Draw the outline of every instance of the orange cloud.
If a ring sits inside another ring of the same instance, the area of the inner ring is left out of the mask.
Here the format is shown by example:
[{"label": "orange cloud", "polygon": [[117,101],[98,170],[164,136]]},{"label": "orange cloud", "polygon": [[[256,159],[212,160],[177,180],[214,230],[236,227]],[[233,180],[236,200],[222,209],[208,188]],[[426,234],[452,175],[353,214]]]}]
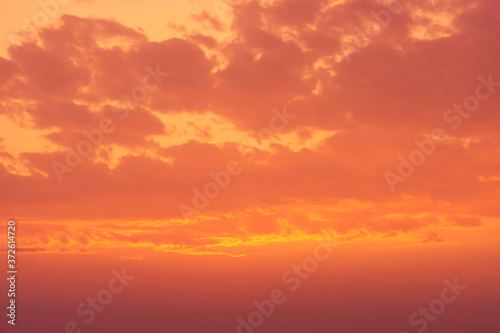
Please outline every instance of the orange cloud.
[{"label": "orange cloud", "polygon": [[[5,190],[1,195],[4,216],[21,215],[31,220],[80,220],[82,225],[105,219],[164,221],[171,231],[168,237],[163,230],[127,235],[111,232],[106,236],[114,242],[185,246],[202,251],[247,239],[256,243],[278,241],[329,231],[354,237],[391,237],[416,231],[427,233],[429,242],[439,238],[431,228],[481,227],[480,219],[500,217],[495,198],[500,194],[497,182],[480,181],[500,171],[496,151],[499,140],[496,124],[500,95],[493,93],[436,152],[396,193],[389,192],[382,174],[396,164],[398,156],[415,150],[414,139],[422,139],[435,127],[443,126],[442,112],[474,91],[477,76],[492,73],[494,80],[500,80],[500,70],[497,59],[498,29],[491,29],[497,4],[487,1],[476,1],[474,6],[455,1],[432,5],[429,1],[407,4],[371,42],[347,62],[341,46],[378,11],[386,8],[376,1],[347,1],[328,4],[324,1],[297,2],[288,0],[273,2],[243,2],[233,6],[233,23],[227,28],[205,10],[193,17],[202,24],[207,22],[220,33],[229,29],[230,38],[190,31],[183,37],[151,42],[145,33],[111,20],[63,15],[57,24],[40,29],[37,39],[18,46],[8,59],[0,58],[1,114],[7,122],[47,140],[46,148],[17,153],[10,139],[2,141],[0,176]],[[230,160],[240,161],[243,172],[188,225],[180,217],[178,203],[192,201],[193,191],[210,181],[209,172],[223,169]],[[50,163],[64,162],[70,148],[87,139],[83,132],[97,128],[103,118],[116,119],[115,109],[129,108],[130,118],[114,123],[117,129],[103,137],[102,143],[59,183]],[[124,97],[143,80],[147,66],[160,68],[170,75],[137,106],[125,106]],[[268,138],[259,138],[258,133],[269,124],[273,108],[284,106],[297,117],[283,131]],[[239,139],[250,137],[256,159],[247,161]],[[335,213],[329,209],[353,200],[360,204]],[[208,114],[218,124],[192,122]],[[428,36],[414,34],[422,26],[430,28]],[[292,214],[288,211],[294,204],[305,212]],[[441,22],[453,22],[453,29],[446,28]],[[196,237],[200,230],[211,239]],[[183,135],[182,144],[174,138]],[[34,240],[33,247],[43,247]]]}]

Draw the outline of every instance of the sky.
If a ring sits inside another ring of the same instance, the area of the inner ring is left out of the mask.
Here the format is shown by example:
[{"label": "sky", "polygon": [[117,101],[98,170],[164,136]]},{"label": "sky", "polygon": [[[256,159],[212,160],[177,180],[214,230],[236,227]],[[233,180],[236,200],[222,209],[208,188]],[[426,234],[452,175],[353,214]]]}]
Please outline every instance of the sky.
[{"label": "sky", "polygon": [[[500,169],[499,148],[500,66],[500,2],[493,0],[391,1],[367,0],[186,0],[170,1],[148,0],[24,0],[0,3],[0,194],[0,220],[16,220],[19,269],[17,326],[1,322],[1,332],[128,332],[156,331],[195,332],[398,332],[480,332],[500,329],[499,303]],[[134,276],[87,324],[77,306],[106,288],[122,269]],[[271,299],[274,290],[284,291],[271,312],[254,315],[263,322],[251,325],[256,303]],[[454,280],[465,286],[449,304],[443,296]],[[428,304],[444,304],[432,319],[417,312]],[[2,252],[7,248],[7,237],[1,236]]]}]

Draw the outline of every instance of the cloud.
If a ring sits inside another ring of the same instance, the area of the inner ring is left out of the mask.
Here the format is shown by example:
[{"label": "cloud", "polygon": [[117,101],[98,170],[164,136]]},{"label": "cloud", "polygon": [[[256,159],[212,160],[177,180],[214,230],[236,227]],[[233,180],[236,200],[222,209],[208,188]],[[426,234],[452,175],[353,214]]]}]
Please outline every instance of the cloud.
[{"label": "cloud", "polygon": [[[494,93],[455,131],[442,119],[445,111],[474,93],[480,75],[500,81],[498,34],[495,12],[499,5],[492,1],[461,2],[457,1],[410,3],[365,47],[348,61],[340,46],[384,7],[377,1],[347,1],[332,5],[320,0],[307,2],[284,0],[267,3],[254,1],[235,6],[232,25],[225,27],[205,11],[194,17],[202,25],[208,22],[218,33],[229,29],[229,39],[188,30],[185,36],[158,41],[149,40],[142,32],[112,20],[63,15],[56,25],[40,29],[38,39],[23,44],[6,59],[0,58],[0,111],[14,125],[40,133],[51,142],[47,149],[25,152],[3,149],[4,161],[0,168],[2,215],[11,216],[21,213],[27,220],[60,221],[69,231],[45,240],[41,235],[47,230],[33,231],[32,248],[45,249],[56,243],[58,249],[95,250],[102,240],[114,247],[142,244],[175,251],[231,253],[230,246],[291,240],[329,232],[351,239],[409,237],[413,233],[426,233],[423,243],[443,241],[432,228],[482,228],[482,218],[500,218],[498,182],[480,180],[499,173],[500,163],[495,157],[500,139],[497,126],[500,91]],[[416,149],[415,140],[424,140],[435,127],[445,128],[450,140],[438,146],[435,153],[394,193],[390,192],[382,174],[397,165],[399,157]],[[192,203],[195,188],[202,189],[211,179],[208,173],[222,171],[230,160],[238,161],[243,171],[189,223],[180,218],[179,203]],[[68,148],[74,147],[104,118],[116,120],[116,130],[104,137],[103,143],[59,184],[51,163],[65,161]],[[122,98],[142,82],[148,66],[170,73],[138,106],[128,107]],[[256,133],[269,126],[273,108],[284,107],[297,117],[271,139],[259,139]],[[124,231],[120,222],[101,227],[96,221],[146,221],[151,229]],[[254,161],[247,161],[239,143],[244,136],[256,143]],[[285,136],[296,136],[299,143],[322,131],[328,135],[308,146],[289,143]],[[120,121],[113,110],[130,107],[130,116]],[[28,170],[22,173],[11,165],[14,158]],[[215,123],[192,121],[208,114]],[[75,227],[68,225],[73,220],[81,221]],[[173,136],[183,134],[181,144]],[[76,230],[81,237],[69,236]],[[186,114],[190,117],[164,117]],[[231,127],[231,136],[223,130]]]}]

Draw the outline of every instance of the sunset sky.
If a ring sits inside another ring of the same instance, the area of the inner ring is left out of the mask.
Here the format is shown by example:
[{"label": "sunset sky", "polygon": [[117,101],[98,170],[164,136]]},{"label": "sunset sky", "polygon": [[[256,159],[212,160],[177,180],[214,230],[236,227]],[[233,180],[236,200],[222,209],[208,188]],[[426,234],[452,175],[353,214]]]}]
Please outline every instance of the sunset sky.
[{"label": "sunset sky", "polygon": [[[500,328],[500,242],[500,3],[496,0],[427,0],[417,1],[349,0],[59,0],[0,2],[0,214],[2,221],[16,220],[19,263],[18,323],[14,328],[3,319],[0,332],[63,332],[67,321],[76,321],[83,332],[101,333],[130,332],[238,332],[238,317],[246,318],[274,289],[285,289],[286,300],[254,331],[260,333],[318,333],[419,332],[420,325],[410,325],[409,316],[441,295],[445,280],[457,279],[468,288],[424,329],[430,333],[497,332]],[[113,271],[123,269],[136,277],[89,325],[74,311],[78,304],[107,286]],[[328,236],[340,246],[293,292],[282,278],[293,265],[303,263]],[[7,244],[4,235],[0,242],[4,252]]]}]

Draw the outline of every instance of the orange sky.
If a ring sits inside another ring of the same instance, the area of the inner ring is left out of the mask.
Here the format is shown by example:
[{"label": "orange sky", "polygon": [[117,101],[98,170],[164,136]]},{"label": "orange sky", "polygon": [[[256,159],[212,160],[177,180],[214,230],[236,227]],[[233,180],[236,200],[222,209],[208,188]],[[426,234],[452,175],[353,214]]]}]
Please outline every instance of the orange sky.
[{"label": "orange sky", "polygon": [[[499,148],[500,66],[499,3],[494,0],[401,1],[393,6],[382,0],[301,0],[221,1],[100,0],[1,2],[0,81],[0,212],[2,220],[16,219],[20,227],[18,240],[26,265],[25,307],[34,327],[60,331],[82,297],[99,289],[112,267],[135,267],[138,279],[148,284],[146,296],[136,288],[107,316],[92,324],[89,332],[136,332],[138,320],[124,326],[119,313],[134,313],[134,302],[151,302],[154,312],[139,314],[154,330],[170,324],[160,318],[163,307],[173,311],[172,305],[154,290],[171,293],[180,305],[170,323],[180,331],[235,332],[237,316],[246,313],[253,300],[273,289],[289,262],[300,261],[314,250],[314,239],[331,234],[346,249],[340,264],[331,259],[308,288],[261,328],[259,332],[366,332],[370,326],[386,331],[416,331],[408,325],[408,315],[439,292],[443,280],[463,275],[478,289],[427,332],[470,332],[471,323],[481,318],[485,329],[495,329],[492,300],[487,292],[498,275],[500,169]],[[38,283],[28,273],[38,275],[48,284],[68,284],[62,280],[95,281],[72,286],[68,295],[50,302],[55,308],[38,312]],[[217,298],[215,290],[224,295],[208,313],[195,306],[193,322],[185,325],[179,319],[189,315],[190,304],[203,304]],[[396,291],[379,291],[384,282],[411,291],[398,311]],[[348,317],[366,318],[366,326],[328,314],[329,306]],[[247,280],[241,271],[257,277],[245,293],[238,289],[240,279]],[[65,267],[92,267],[99,275],[67,271]],[[327,297],[332,289],[339,293],[345,307]],[[175,281],[163,281],[167,271],[166,266],[178,273]],[[411,287],[405,284],[412,270],[419,280]],[[226,286],[213,282],[225,271]],[[414,262],[429,262],[417,271]],[[443,141],[436,140],[435,131],[442,133]],[[370,283],[363,280],[369,275],[376,276]],[[37,31],[30,34],[27,22]],[[189,285],[193,294],[184,295]],[[361,306],[365,294],[369,300]]]}]

